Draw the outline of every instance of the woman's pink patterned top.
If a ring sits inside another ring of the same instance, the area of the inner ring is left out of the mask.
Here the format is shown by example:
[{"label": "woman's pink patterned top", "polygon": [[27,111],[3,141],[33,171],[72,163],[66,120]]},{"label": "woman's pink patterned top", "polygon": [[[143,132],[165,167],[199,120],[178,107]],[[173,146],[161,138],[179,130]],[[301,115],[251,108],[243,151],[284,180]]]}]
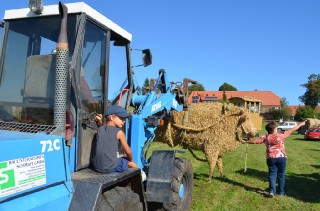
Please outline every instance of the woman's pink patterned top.
[{"label": "woman's pink patterned top", "polygon": [[266,145],[266,154],[267,158],[272,158],[287,157],[284,144],[285,139],[293,132],[293,130],[290,130],[286,131],[282,134],[269,134],[265,135],[258,139],[253,141],[252,143],[254,144],[258,144],[265,143]]}]

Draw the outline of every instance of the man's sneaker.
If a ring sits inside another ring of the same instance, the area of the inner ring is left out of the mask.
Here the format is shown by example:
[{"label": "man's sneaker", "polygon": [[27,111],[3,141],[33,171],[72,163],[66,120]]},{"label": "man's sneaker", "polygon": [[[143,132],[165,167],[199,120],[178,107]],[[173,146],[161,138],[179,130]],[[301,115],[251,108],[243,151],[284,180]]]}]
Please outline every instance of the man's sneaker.
[{"label": "man's sneaker", "polygon": [[141,171],[142,181],[145,181],[147,177],[146,176],[145,172],[142,170]]},{"label": "man's sneaker", "polygon": [[269,197],[271,198],[275,198],[275,195],[273,193],[269,193]]}]

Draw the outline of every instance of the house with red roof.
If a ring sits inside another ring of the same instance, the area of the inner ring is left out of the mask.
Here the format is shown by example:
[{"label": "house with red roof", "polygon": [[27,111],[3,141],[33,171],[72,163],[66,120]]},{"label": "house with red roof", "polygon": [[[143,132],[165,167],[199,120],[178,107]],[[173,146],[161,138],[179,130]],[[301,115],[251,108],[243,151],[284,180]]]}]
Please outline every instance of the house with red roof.
[{"label": "house with red roof", "polygon": [[275,94],[271,91],[217,91],[194,91],[189,95],[188,100],[188,104],[195,103],[207,103],[216,101],[221,100],[223,100],[223,96],[225,92],[226,98],[228,101],[231,97],[231,99],[240,98],[246,99],[246,101],[248,101],[247,99],[254,99],[259,102],[260,106],[260,110],[261,116],[265,119],[273,119],[273,116],[269,113],[270,109],[280,109],[281,105],[281,98]]}]

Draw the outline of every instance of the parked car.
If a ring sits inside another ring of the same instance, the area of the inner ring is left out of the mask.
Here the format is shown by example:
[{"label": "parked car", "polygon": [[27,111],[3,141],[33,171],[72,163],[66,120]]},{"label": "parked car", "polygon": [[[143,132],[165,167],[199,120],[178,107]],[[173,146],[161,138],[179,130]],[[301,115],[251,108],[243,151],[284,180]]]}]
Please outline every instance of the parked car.
[{"label": "parked car", "polygon": [[307,130],[304,137],[306,141],[307,140],[319,140],[320,142],[320,128],[311,128]]},{"label": "parked car", "polygon": [[296,126],[297,124],[297,122],[295,122],[285,121],[281,123],[276,127],[278,128],[278,132],[280,132],[288,130]]}]

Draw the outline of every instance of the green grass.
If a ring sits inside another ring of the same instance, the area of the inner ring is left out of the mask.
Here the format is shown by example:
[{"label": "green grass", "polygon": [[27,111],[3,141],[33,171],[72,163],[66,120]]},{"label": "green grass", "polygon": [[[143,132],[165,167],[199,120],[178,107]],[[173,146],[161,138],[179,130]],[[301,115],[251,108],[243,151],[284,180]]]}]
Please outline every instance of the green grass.
[{"label": "green grass", "polygon": [[[286,195],[282,197],[277,196],[272,199],[267,197],[268,189],[268,173],[267,166],[265,162],[265,144],[249,145],[243,144],[234,151],[225,154],[223,158],[224,174],[223,178],[219,178],[218,168],[215,166],[214,177],[211,183],[206,182],[210,171],[207,163],[196,160],[189,152],[178,154],[178,156],[186,158],[190,160],[193,166],[194,177],[193,184],[192,205],[191,210],[290,210],[320,210],[320,163],[320,141],[307,141],[303,140],[303,136],[295,133],[287,139],[285,144],[288,157],[287,161],[286,184]],[[154,143],[151,149],[173,149],[168,146],[161,143]],[[197,156],[204,158],[203,152],[196,151]],[[247,151],[247,161],[246,163],[247,169],[244,173],[245,167],[246,149]],[[181,149],[179,146],[175,149]]]}]

